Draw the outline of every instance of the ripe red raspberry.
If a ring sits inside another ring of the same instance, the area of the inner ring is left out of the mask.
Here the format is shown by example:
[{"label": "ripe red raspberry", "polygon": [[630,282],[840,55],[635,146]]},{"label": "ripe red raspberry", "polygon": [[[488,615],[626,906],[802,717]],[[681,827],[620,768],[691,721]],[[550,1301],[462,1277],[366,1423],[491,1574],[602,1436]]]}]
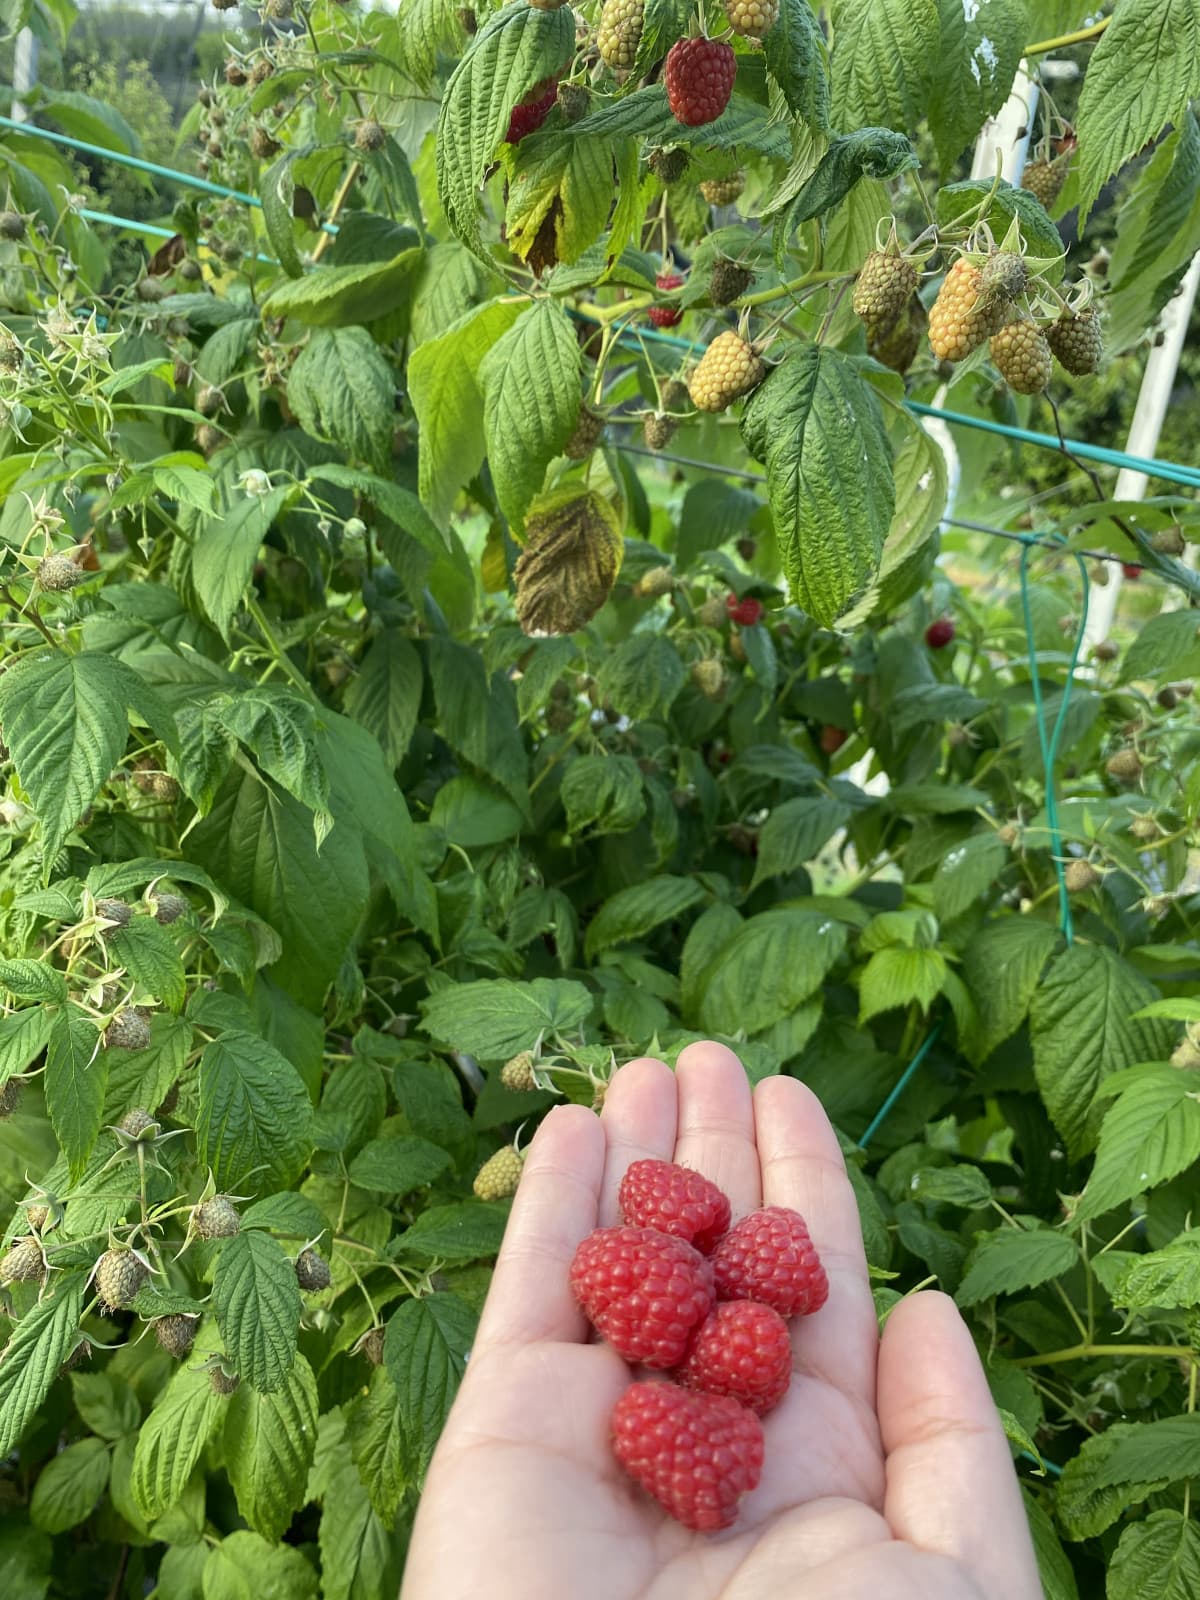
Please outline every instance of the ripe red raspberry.
[{"label": "ripe red raspberry", "polygon": [[[656,305],[650,307],[647,314],[650,321],[656,327],[669,327],[677,325],[682,319],[682,309],[675,305]],[[656,275],[655,284],[659,290],[672,291],[682,287],[685,281],[683,276],[674,272],[664,272]]]},{"label": "ripe red raspberry", "polygon": [[547,78],[535,85],[527,99],[513,107],[504,142],[515,145],[528,135],[539,130],[556,103],[557,95],[557,79]]},{"label": "ripe red raspberry", "polygon": [[718,1187],[700,1174],[675,1164],[653,1159],[635,1161],[627,1170],[619,1187],[619,1202],[625,1222],[633,1226],[653,1229],[685,1240],[707,1255],[730,1225],[730,1202]]},{"label": "ripe red raspberry", "polygon": [[747,597],[731,605],[726,604],[731,621],[740,627],[747,627],[754,626],[761,620],[764,608],[761,602],[753,597]]},{"label": "ripe red raspberry", "polygon": [[664,74],[669,107],[676,120],[687,126],[699,126],[716,120],[725,110],[731,95],[737,69],[736,55],[728,43],[701,37],[682,39],[675,43],[667,55]]},{"label": "ripe red raspberry", "polygon": [[751,1299],[773,1307],[781,1316],[808,1315],[820,1309],[828,1295],[828,1281],[801,1215],[785,1207],[768,1207],[752,1213],[733,1227],[718,1244],[711,1261],[719,1300]]},{"label": "ripe red raspberry", "polygon": [[925,641],[928,648],[935,650],[943,649],[953,641],[956,633],[955,623],[950,618],[939,618],[930,623],[925,632]]},{"label": "ripe red raspberry", "polygon": [[718,1305],[697,1331],[686,1360],[674,1376],[683,1386],[710,1394],[733,1397],[762,1417],[778,1403],[789,1386],[792,1369],[792,1352],[787,1326],[780,1314],[770,1306],[749,1300],[736,1300]]},{"label": "ripe red raspberry", "polygon": [[1131,563],[1122,563],[1122,571],[1125,578],[1130,581],[1136,581],[1141,577],[1143,570],[1142,565]]},{"label": "ripe red raspberry", "polygon": [[691,1392],[664,1382],[635,1382],[615,1406],[611,1421],[614,1453],[624,1470],[660,1503],[669,1516],[695,1531],[716,1531],[735,1522],[740,1497],[756,1487],[761,1477],[764,1449],[762,1427],[757,1417],[734,1399]]},{"label": "ripe red raspberry", "polygon": [[707,1259],[688,1242],[651,1229],[627,1226],[595,1230],[578,1247],[570,1271],[571,1290],[593,1325],[629,1363],[664,1369],[678,1365],[684,1357],[692,1331],[707,1314],[714,1301],[712,1269]]},{"label": "ripe red raspberry", "polygon": [[828,755],[833,755],[841,748],[849,736],[846,730],[830,725],[824,725],[820,731],[818,743],[822,752]]}]

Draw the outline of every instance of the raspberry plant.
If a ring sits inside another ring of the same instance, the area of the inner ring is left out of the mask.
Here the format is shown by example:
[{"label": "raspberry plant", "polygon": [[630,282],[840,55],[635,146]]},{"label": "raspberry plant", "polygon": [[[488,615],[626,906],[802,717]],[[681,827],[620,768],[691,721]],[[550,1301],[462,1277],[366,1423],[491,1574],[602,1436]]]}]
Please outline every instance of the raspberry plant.
[{"label": "raspberry plant", "polygon": [[[916,1283],[940,1283],[969,1317],[1011,1435],[1050,1600],[1193,1594],[1200,1249],[1193,1223],[1200,1140],[1200,967],[1193,841],[1198,804],[1194,500],[1173,494],[1119,506],[1071,460],[1031,508],[985,501],[983,475],[1002,447],[963,436],[958,500],[1041,540],[1023,596],[1015,546],[944,531],[946,463],[905,398],[1054,433],[1054,405],[1109,361],[1131,376],[1197,245],[1196,0],[984,5],[884,0],[692,7],[674,0],[456,6],[401,0],[399,17],[324,0],[273,0],[183,118],[180,163],[233,194],[180,190],[166,240],[130,279],[131,241],[96,223],[69,153],[20,129],[0,141],[0,816],[0,1568],[19,1594],[103,1600],[263,1592],[375,1600],[394,1595],[422,1478],[465,1364],[524,1142],[556,1096],[599,1107],[616,1063],[709,1033],[734,1044],[752,1078],[788,1071],[814,1086],[843,1134],[882,1317]],[[1040,45],[1077,29],[1073,125],[1044,97],[1027,188],[967,176],[969,147]],[[1115,558],[1144,580],[1066,698],[1082,599],[1072,548]],[[40,89],[36,123],[121,153],[137,140],[114,106]],[[1013,396],[986,342],[1005,325],[1036,328],[1034,383],[1055,353],[1047,395]],[[713,70],[673,115],[663,74],[670,51]],[[2,25],[63,29],[69,8],[14,3]],[[924,1042],[921,1067],[881,1125],[874,1114]],[[1060,731],[1048,790],[1037,708]]]}]

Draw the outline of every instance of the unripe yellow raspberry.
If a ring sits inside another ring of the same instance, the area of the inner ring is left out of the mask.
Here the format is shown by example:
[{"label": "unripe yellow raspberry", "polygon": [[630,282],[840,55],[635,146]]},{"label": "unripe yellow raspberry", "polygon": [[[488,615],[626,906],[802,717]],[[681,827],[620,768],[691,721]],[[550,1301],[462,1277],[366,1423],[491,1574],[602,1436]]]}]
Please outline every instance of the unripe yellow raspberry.
[{"label": "unripe yellow raspberry", "polygon": [[867,255],[856,281],[853,296],[853,310],[869,328],[881,329],[892,326],[904,310],[918,283],[918,274],[912,263],[904,257],[893,252],[877,250]]},{"label": "unripe yellow raspberry", "polygon": [[537,1088],[534,1072],[533,1054],[529,1051],[522,1051],[508,1060],[501,1069],[500,1080],[505,1088],[515,1092],[528,1092]]},{"label": "unripe yellow raspberry", "polygon": [[734,400],[744,395],[761,383],[766,373],[765,366],[752,347],[733,331],[724,331],[708,346],[689,381],[689,395],[697,409],[714,413],[725,410]]},{"label": "unripe yellow raspberry", "polygon": [[979,268],[962,256],[949,270],[930,312],[929,335],[932,349],[937,359],[955,362],[964,360],[1003,325],[1008,306],[1002,301],[992,307],[981,298],[982,274]]},{"label": "unripe yellow raspberry", "polygon": [[762,40],[778,20],[780,9],[780,0],[726,0],[726,11],[729,22],[735,33],[753,39]]},{"label": "unripe yellow raspberry", "polygon": [[473,1188],[475,1195],[482,1200],[496,1200],[508,1198],[516,1192],[523,1168],[524,1155],[512,1146],[506,1146],[492,1155],[484,1164],[474,1181]]},{"label": "unripe yellow raspberry", "polygon": [[605,0],[600,16],[597,37],[597,47],[602,60],[615,72],[628,72],[634,64],[642,32],[644,16],[644,0]]},{"label": "unripe yellow raspberry", "polygon": [[733,204],[741,195],[745,186],[745,173],[739,170],[725,177],[705,180],[699,184],[700,193],[709,205],[717,207]]}]

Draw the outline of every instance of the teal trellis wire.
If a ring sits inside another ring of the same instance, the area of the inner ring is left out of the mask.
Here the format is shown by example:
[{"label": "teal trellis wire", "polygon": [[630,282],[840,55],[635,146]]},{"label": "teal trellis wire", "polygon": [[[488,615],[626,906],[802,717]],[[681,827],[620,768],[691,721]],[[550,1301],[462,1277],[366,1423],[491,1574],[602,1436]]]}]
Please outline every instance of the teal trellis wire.
[{"label": "teal trellis wire", "polygon": [[[118,215],[88,208],[79,208],[76,214],[92,222],[111,225],[128,231],[144,233],[154,237],[169,239],[175,237],[175,230],[158,225],[126,218]],[[254,259],[265,264],[278,265],[274,258],[257,252]],[[200,239],[200,243],[205,245],[206,240]]]},{"label": "teal trellis wire", "polygon": [[939,1036],[943,1025],[943,1019],[939,1018],[933,1025],[914,1056],[862,1135],[856,1142],[858,1148],[865,1150],[889,1114],[920,1067],[926,1056]]}]

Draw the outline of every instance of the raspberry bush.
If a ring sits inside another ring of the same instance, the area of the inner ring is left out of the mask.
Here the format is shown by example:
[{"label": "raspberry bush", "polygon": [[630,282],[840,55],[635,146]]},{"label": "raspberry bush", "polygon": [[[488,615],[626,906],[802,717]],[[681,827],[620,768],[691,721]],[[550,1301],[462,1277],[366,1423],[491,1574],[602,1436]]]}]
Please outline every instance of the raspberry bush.
[{"label": "raspberry bush", "polygon": [[[75,1600],[265,1593],[379,1600],[394,1596],[426,1467],[461,1376],[527,1141],[556,1098],[599,1108],[616,1064],[711,1034],[737,1048],[752,1078],[786,1071],[814,1087],[844,1137],[881,1316],[920,1282],[953,1293],[975,1332],[1021,1473],[1049,1600],[1191,1600],[1200,1551],[1195,1529],[1200,1001],[1196,853],[1197,507],[1163,483],[1144,504],[1114,504],[1114,475],[1047,453],[1035,499],[995,490],[1007,443],[958,432],[955,516],[1036,538],[1023,597],[1017,545],[946,524],[947,462],[907,400],[1054,435],[1057,406],[1118,447],[1107,397],[1139,371],[1196,245],[1195,0],[1117,0],[1113,7],[787,1],[692,8],[658,0],[456,6],[401,0],[399,16],[326,0],[272,0],[263,16],[219,5],[225,60],[181,118],[179,165],[233,195],[180,187],[147,247],[93,219],[102,175],[26,129],[0,136],[0,1571],[15,1594]],[[1076,29],[1077,82],[1047,77],[1025,187],[970,177],[972,144],[1038,46]],[[118,107],[55,89],[49,47],[33,125],[121,153],[137,144]],[[1117,566],[1138,579],[1065,696],[1083,600],[1075,551],[1097,585]],[[692,1309],[743,1341],[696,1357],[713,1374],[772,1344],[771,1318],[738,1315],[745,1261],[712,1311],[703,1284]],[[653,1407],[691,1408],[690,1389],[629,1400],[627,1460],[658,1482],[646,1436]],[[757,1427],[720,1405],[704,1427],[732,1429],[743,1491],[758,1473]],[[70,8],[12,3],[0,20],[60,44]],[[646,1185],[637,1219],[705,1201]],[[875,1114],[923,1044],[921,1065],[881,1124]],[[1037,706],[1057,738],[1051,805]]]}]

